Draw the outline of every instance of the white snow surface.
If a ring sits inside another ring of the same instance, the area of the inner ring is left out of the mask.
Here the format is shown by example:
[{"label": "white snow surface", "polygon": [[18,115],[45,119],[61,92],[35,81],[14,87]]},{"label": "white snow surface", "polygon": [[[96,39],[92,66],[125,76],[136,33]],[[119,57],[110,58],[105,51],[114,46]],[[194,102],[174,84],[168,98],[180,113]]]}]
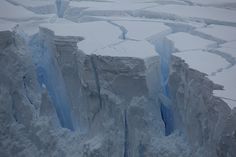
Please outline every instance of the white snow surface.
[{"label": "white snow surface", "polygon": [[82,37],[86,40],[84,40],[78,43],[78,48],[82,50],[84,53],[88,54],[92,54],[99,49],[106,47],[106,46],[114,44],[120,42],[119,36],[121,33],[119,29],[110,24],[106,22],[100,21],[102,22],[92,22],[77,24],[76,23],[70,24],[45,24],[41,25],[41,27],[45,27],[51,30],[55,33],[56,36],[75,36]]},{"label": "white snow surface", "polygon": [[231,41],[233,42],[228,42],[221,45],[223,47],[236,49],[236,41]]},{"label": "white snow surface", "polygon": [[14,4],[21,5],[27,7],[38,7],[42,6],[53,5],[55,2],[55,0],[7,0],[10,2]]},{"label": "white snow surface", "polygon": [[42,15],[38,15],[26,9],[21,6],[16,6],[10,3],[3,0],[1,1],[0,10],[0,19],[14,20],[17,21],[25,20],[36,19],[34,18],[39,19],[45,17]]},{"label": "white snow surface", "polygon": [[[167,34],[171,33],[171,29],[167,26],[162,23],[155,22],[151,22],[135,21],[115,21],[113,22],[119,25],[124,27],[127,31],[127,38],[138,40],[144,40],[149,38],[153,36],[160,36],[163,34]],[[143,31],[144,30],[146,31]]]},{"label": "white snow surface", "polygon": [[192,3],[204,5],[218,5],[231,4],[235,4],[236,2],[235,0],[223,0],[225,1],[219,0],[190,0]]},{"label": "white snow surface", "polygon": [[231,41],[233,42],[227,42],[223,44],[221,44],[219,48],[217,50],[221,52],[225,53],[229,55],[235,59],[235,63],[236,61],[236,41]]},{"label": "white snow surface", "polygon": [[211,7],[198,6],[178,5],[159,5],[159,6],[145,9],[154,13],[164,14],[162,15],[176,16],[180,18],[184,18],[191,19],[199,20],[216,21],[220,23],[236,23],[236,11],[219,8]]},{"label": "white snow surface", "polygon": [[118,44],[117,44],[100,49],[93,53],[100,55],[111,56],[127,57],[144,58],[152,57],[158,55],[155,50],[154,46],[149,43],[150,42],[144,41],[136,41],[128,40],[130,41],[125,41]]},{"label": "white snow surface", "polygon": [[221,25],[210,25],[208,26],[204,28],[202,28],[196,30],[200,32],[208,35],[221,40],[228,41],[236,40],[236,27],[227,26]]},{"label": "white snow surface", "polygon": [[230,65],[229,64],[225,59],[215,54],[210,53],[205,51],[199,50],[196,50],[192,51],[185,51],[187,52],[174,53],[174,55],[179,57],[183,59],[189,66],[191,68],[195,69],[199,71],[208,74],[206,75],[211,75],[220,70],[222,70],[222,68],[225,68]]},{"label": "white snow surface", "polygon": [[157,4],[153,3],[133,3],[129,1],[117,1],[113,2],[109,1],[105,2],[107,1],[98,2],[100,1],[73,1],[70,3],[70,7],[85,8],[86,8],[87,11],[102,11],[106,10],[115,11],[135,10],[144,8],[149,7]]},{"label": "white snow surface", "polygon": [[218,48],[217,50],[224,53],[228,54],[234,58],[236,61],[236,48],[220,47],[222,48]]},{"label": "white snow surface", "polygon": [[177,33],[171,34],[166,37],[175,44],[174,45],[174,46],[177,51],[197,50],[206,49],[213,47],[216,47],[217,43],[206,39],[201,38],[197,36],[192,35],[184,32],[179,32]]},{"label": "white snow surface", "polygon": [[214,93],[215,95],[220,97],[232,108],[236,107],[236,82],[235,84],[236,76],[236,67],[234,64],[234,66],[228,69],[221,71],[223,72],[218,73],[214,76],[211,76],[210,79],[212,80],[216,83],[220,84],[224,86],[224,90],[215,90]]},{"label": "white snow surface", "polygon": [[153,46],[146,41],[123,41],[120,39],[121,31],[119,28],[107,22],[99,21],[101,22],[90,22],[77,24],[77,23],[66,24],[60,23],[62,24],[43,24],[40,26],[52,30],[56,36],[62,36],[66,37],[75,36],[82,37],[85,39],[78,43],[78,48],[87,54],[96,54],[101,55],[114,56],[133,57],[144,58],[157,55]]}]

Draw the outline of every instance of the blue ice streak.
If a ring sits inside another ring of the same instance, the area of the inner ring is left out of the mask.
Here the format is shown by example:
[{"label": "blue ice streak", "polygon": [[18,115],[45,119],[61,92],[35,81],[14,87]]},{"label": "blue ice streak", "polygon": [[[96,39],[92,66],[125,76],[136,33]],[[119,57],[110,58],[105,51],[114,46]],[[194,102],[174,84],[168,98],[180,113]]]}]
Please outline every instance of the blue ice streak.
[{"label": "blue ice streak", "polygon": [[64,13],[68,4],[68,1],[66,0],[56,0],[55,4],[56,2],[57,11],[57,15],[59,18],[63,18],[64,17]]},{"label": "blue ice streak", "polygon": [[[170,100],[171,98],[170,96],[168,84],[169,74],[169,68],[172,50],[170,45],[167,40],[163,40],[163,42],[156,46],[157,52],[158,52],[160,56],[160,60],[161,82],[162,92],[163,96]],[[165,135],[167,136],[171,134],[173,132],[174,128],[174,122],[173,115],[171,107],[171,104],[166,102],[167,101],[161,101],[160,112],[161,110],[161,116],[165,126]],[[170,102],[172,101],[168,101]]]},{"label": "blue ice streak", "polygon": [[29,47],[30,47],[33,54],[33,58],[36,64],[36,70],[38,78],[39,83],[43,86],[46,86],[48,92],[56,111],[57,115],[57,116],[62,127],[67,128],[73,131],[74,130],[71,113],[70,106],[71,104],[69,99],[67,95],[66,89],[62,75],[58,66],[53,56],[53,52],[52,51],[44,40],[41,40],[39,36],[35,35],[29,43]]}]

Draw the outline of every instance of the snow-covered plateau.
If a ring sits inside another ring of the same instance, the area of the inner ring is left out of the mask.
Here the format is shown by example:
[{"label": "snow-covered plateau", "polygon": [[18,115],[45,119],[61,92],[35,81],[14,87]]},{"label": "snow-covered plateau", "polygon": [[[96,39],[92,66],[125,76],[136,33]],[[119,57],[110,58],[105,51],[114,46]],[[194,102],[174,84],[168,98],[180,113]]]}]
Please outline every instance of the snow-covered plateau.
[{"label": "snow-covered plateau", "polygon": [[236,0],[83,0],[0,0],[0,157],[236,157]]}]

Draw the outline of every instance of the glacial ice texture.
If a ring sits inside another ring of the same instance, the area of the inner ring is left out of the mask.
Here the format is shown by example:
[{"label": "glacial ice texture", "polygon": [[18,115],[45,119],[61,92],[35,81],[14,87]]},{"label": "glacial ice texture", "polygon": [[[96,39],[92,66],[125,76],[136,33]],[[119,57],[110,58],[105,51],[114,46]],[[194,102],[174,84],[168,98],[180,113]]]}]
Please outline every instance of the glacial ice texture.
[{"label": "glacial ice texture", "polygon": [[[156,50],[159,54],[160,58],[160,72],[161,82],[162,92],[159,97],[161,105],[160,108],[162,119],[165,125],[165,135],[167,136],[171,134],[173,132],[174,128],[174,122],[171,104],[171,96],[169,92],[169,87],[168,82],[170,70],[171,54],[173,50],[172,51],[172,46],[170,42],[166,39],[161,40],[163,41],[156,41],[158,42],[156,45]],[[164,99],[166,99],[169,101],[164,101]]]},{"label": "glacial ice texture", "polygon": [[57,0],[55,1],[57,10],[57,15],[59,18],[63,18],[64,14],[64,13],[66,9],[69,4],[69,1],[67,0]]},{"label": "glacial ice texture", "polygon": [[46,87],[55,107],[58,118],[62,127],[67,128],[71,130],[74,130],[72,117],[71,115],[70,106],[71,106],[64,83],[64,81],[59,68],[55,60],[54,55],[53,48],[51,48],[48,42],[47,44],[45,39],[41,39],[39,35],[34,35],[30,40],[28,45],[33,57],[34,61],[36,65],[36,70],[38,81],[42,87],[42,89]]},{"label": "glacial ice texture", "polygon": [[168,1],[128,0],[92,1],[64,0],[1,0],[0,5],[0,153],[3,157],[15,156],[20,157],[50,157],[54,156],[73,157],[173,157],[235,157],[235,134],[236,130],[235,107],[236,90],[235,81],[236,68],[235,51],[236,2],[232,0],[172,0]]}]

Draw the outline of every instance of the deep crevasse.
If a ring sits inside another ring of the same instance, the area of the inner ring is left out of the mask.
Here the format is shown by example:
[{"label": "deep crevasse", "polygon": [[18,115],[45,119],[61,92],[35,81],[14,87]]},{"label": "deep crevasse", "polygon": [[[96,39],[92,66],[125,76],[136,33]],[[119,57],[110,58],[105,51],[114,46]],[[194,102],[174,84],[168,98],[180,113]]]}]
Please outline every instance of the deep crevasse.
[{"label": "deep crevasse", "polygon": [[156,44],[156,51],[159,53],[160,57],[160,61],[161,81],[162,93],[159,97],[161,105],[160,109],[161,113],[161,116],[165,126],[165,135],[167,136],[171,134],[173,132],[174,128],[174,122],[173,115],[171,107],[171,98],[169,92],[168,82],[169,76],[169,68],[172,50],[172,47],[170,41],[168,41],[165,37],[164,39],[163,39]]},{"label": "deep crevasse", "polygon": [[59,18],[63,18],[64,17],[64,13],[69,3],[69,1],[67,0],[56,0],[55,3],[56,3],[57,11],[57,15]]},{"label": "deep crevasse", "polygon": [[29,48],[32,53],[33,59],[36,65],[36,69],[38,80],[40,84],[42,87],[46,87],[51,98],[54,106],[55,107],[58,119],[62,127],[67,128],[71,130],[74,130],[73,122],[70,109],[71,104],[69,99],[67,95],[66,89],[62,75],[58,66],[53,56],[53,52],[54,53],[47,43],[38,36],[40,35],[34,35],[30,41],[28,43]]}]

